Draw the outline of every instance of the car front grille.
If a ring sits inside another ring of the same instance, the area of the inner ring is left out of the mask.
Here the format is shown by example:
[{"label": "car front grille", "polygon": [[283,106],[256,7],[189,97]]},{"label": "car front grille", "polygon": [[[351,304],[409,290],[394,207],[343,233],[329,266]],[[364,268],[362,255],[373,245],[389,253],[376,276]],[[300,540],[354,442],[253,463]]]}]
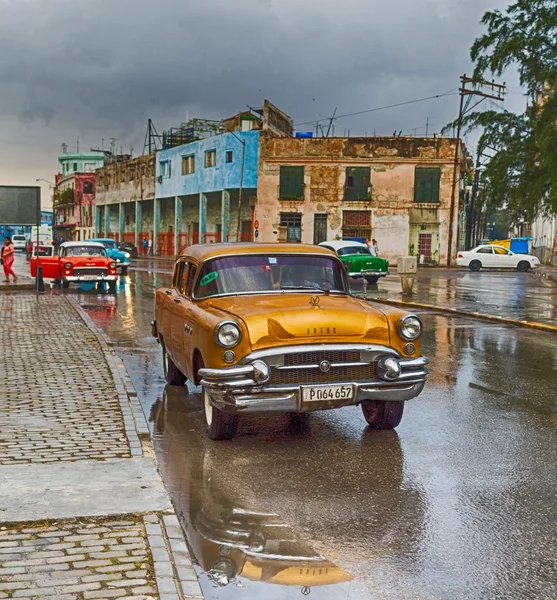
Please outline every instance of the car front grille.
[{"label": "car front grille", "polygon": [[78,276],[103,276],[107,275],[107,268],[83,267],[81,268],[75,268],[73,271],[73,275]]},{"label": "car front grille", "polygon": [[288,354],[284,355],[284,366],[292,366],[314,364],[319,365],[321,361],[327,360],[331,363],[351,363],[360,361],[360,351],[336,351],[326,350],[324,351],[317,351],[303,352]]},{"label": "car front grille", "polygon": [[314,368],[280,369],[275,367],[271,369],[271,376],[268,384],[275,385],[327,384],[330,383],[360,381],[369,381],[377,379],[376,363],[372,362],[362,366],[333,367],[327,372],[323,372],[318,368]]}]

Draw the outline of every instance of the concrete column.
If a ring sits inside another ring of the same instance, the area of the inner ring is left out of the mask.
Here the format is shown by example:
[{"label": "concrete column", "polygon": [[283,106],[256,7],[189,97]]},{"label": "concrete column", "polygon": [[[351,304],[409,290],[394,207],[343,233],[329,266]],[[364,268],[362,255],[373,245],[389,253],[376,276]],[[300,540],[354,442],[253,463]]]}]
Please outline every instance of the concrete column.
[{"label": "concrete column", "polygon": [[175,255],[178,255],[180,248],[180,234],[182,230],[182,226],[183,206],[181,197],[175,196],[175,209],[174,230],[175,234],[174,245],[174,251]]},{"label": "concrete column", "polygon": [[105,225],[104,230],[105,228],[105,237],[108,237],[108,235],[110,231],[110,205],[106,204],[105,207],[105,212],[104,217]]},{"label": "concrete column", "polygon": [[118,208],[119,206],[119,242],[123,242],[123,236],[125,228],[125,210],[124,205],[123,203],[119,203]]},{"label": "concrete column", "polygon": [[199,244],[204,243],[204,239],[206,231],[207,221],[207,198],[205,194],[200,193],[199,198]]},{"label": "concrete column", "polygon": [[139,236],[142,231],[142,210],[141,201],[135,201],[135,239],[134,244],[140,252],[140,241]]},{"label": "concrete column", "polygon": [[221,216],[221,238],[222,242],[228,242],[229,235],[230,221],[230,194],[227,190],[223,190],[222,193]]},{"label": "concrete column", "polygon": [[93,238],[94,237],[100,237],[101,225],[102,222],[101,217],[101,206],[96,206],[95,209],[95,230]]},{"label": "concrete column", "polygon": [[161,206],[160,199],[155,198],[154,201],[153,227],[153,254],[157,254],[157,242],[158,234],[160,230],[161,210]]}]

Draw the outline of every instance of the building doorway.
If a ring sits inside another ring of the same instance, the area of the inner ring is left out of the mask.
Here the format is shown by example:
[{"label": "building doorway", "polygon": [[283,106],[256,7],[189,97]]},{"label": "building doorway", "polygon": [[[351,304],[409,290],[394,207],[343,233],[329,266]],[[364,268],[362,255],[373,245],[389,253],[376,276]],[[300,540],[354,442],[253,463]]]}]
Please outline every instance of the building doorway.
[{"label": "building doorway", "polygon": [[313,242],[316,246],[322,242],[327,241],[327,226],[328,216],[325,212],[324,214],[314,214],[314,235]]}]

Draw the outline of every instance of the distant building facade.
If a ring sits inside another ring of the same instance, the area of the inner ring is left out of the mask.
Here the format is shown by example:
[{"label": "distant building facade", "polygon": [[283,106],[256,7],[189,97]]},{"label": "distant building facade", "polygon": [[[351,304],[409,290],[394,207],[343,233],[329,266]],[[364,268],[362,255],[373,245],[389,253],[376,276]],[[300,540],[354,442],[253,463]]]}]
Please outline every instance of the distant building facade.
[{"label": "distant building facade", "polygon": [[[336,238],[377,239],[380,255],[394,262],[399,255],[416,254],[422,264],[446,264],[449,251],[453,174],[456,140],[441,138],[403,138],[395,137],[279,139],[264,135],[260,144],[260,158],[255,215],[258,242],[287,241],[314,244]],[[459,195],[465,184],[460,172],[467,167],[462,147],[452,213],[453,232],[450,252],[454,258],[458,247]]]},{"label": "distant building facade", "polygon": [[126,157],[122,160],[108,160],[106,165],[97,171],[96,215],[95,224],[96,235],[100,237],[109,237],[121,242],[128,242],[140,247],[142,240],[152,238],[153,233],[155,190],[155,154],[133,158]]},{"label": "distant building facade", "polygon": [[94,235],[95,228],[94,215],[96,183],[96,169],[103,166],[106,153],[102,151],[91,151],[87,152],[65,153],[58,158],[61,168],[55,179],[56,185],[54,192],[53,206],[54,218],[53,232],[56,240],[85,240]]}]

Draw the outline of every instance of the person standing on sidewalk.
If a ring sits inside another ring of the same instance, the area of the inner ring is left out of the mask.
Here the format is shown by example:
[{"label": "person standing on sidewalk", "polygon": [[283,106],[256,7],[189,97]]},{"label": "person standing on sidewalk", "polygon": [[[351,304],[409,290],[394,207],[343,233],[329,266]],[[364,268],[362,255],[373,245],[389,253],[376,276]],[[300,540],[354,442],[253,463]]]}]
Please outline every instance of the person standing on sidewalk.
[{"label": "person standing on sidewalk", "polygon": [[13,271],[12,267],[14,260],[14,247],[9,237],[4,237],[4,245],[2,249],[2,260],[5,278],[5,282],[9,283],[9,275],[11,274],[14,279],[14,283],[18,279],[17,275]]},{"label": "person standing on sidewalk", "polygon": [[147,247],[148,243],[146,238],[145,237],[142,241],[143,253],[145,255],[147,255]]},{"label": "person standing on sidewalk", "polygon": [[374,256],[378,256],[378,245],[376,239],[372,239],[371,245],[369,246],[371,254]]},{"label": "person standing on sidewalk", "polygon": [[149,237],[148,244],[148,254],[151,255],[153,254],[152,248],[153,240],[150,238]]}]

